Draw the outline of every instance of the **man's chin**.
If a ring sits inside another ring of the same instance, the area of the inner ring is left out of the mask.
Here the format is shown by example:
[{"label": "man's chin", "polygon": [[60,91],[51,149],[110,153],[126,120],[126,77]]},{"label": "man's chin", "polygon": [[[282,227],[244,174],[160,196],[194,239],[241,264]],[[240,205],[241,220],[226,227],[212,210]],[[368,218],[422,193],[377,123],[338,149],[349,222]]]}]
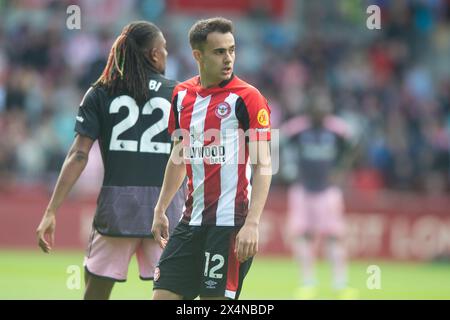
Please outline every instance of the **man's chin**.
[{"label": "man's chin", "polygon": [[221,80],[225,81],[230,79],[232,75],[232,73],[228,73],[230,74],[224,74],[221,76]]}]

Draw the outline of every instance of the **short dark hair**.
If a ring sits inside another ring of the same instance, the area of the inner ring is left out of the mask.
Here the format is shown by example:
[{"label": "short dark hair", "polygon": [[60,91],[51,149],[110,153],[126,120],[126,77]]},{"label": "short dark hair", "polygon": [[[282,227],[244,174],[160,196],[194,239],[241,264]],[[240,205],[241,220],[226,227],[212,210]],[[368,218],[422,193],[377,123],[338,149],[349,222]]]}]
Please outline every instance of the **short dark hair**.
[{"label": "short dark hair", "polygon": [[202,45],[206,42],[208,34],[214,32],[227,33],[229,32],[233,34],[234,29],[232,21],[229,20],[222,17],[214,17],[216,18],[211,18],[197,21],[191,28],[189,32],[189,41],[192,49],[202,49]]}]

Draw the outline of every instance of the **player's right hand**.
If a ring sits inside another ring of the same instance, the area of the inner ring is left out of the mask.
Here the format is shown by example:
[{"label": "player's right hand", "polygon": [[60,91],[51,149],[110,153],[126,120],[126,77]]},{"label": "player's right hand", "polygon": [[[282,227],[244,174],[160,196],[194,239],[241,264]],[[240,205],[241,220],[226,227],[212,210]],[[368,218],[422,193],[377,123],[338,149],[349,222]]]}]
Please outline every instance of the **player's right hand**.
[{"label": "player's right hand", "polygon": [[38,244],[42,251],[46,253],[50,252],[53,246],[54,242],[54,235],[56,224],[55,212],[51,211],[46,211],[36,231]]},{"label": "player's right hand", "polygon": [[163,250],[164,249],[168,241],[169,237],[169,221],[167,217],[164,213],[165,212],[159,212],[155,209],[152,227],[151,231],[155,240],[160,246]]}]

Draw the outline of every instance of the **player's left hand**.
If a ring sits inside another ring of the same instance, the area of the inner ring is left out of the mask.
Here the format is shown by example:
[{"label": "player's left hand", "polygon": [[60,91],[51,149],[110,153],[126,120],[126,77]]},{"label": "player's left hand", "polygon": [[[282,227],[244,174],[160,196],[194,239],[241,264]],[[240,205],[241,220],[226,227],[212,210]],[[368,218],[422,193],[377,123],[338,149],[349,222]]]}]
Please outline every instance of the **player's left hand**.
[{"label": "player's left hand", "polygon": [[243,263],[244,262],[255,255],[258,251],[258,237],[259,239],[258,227],[255,223],[255,225],[245,223],[238,233],[236,237],[235,248],[235,252],[237,256],[239,262]]}]

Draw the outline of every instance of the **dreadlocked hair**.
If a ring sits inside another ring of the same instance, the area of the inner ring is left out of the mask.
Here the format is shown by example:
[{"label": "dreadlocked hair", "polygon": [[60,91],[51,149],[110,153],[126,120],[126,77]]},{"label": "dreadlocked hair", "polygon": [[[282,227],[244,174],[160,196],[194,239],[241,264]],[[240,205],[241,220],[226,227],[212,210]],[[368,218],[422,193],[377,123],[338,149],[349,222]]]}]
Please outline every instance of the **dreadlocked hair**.
[{"label": "dreadlocked hair", "polygon": [[161,32],[159,28],[153,24],[145,21],[138,21],[131,23],[124,27],[121,33],[117,38],[111,48],[106,66],[98,80],[92,85],[95,87],[104,87],[111,95],[124,94],[131,95],[139,103],[145,102],[149,97],[149,92],[148,85],[150,73],[153,72],[159,73],[148,58],[149,52],[153,47],[154,40]]}]

